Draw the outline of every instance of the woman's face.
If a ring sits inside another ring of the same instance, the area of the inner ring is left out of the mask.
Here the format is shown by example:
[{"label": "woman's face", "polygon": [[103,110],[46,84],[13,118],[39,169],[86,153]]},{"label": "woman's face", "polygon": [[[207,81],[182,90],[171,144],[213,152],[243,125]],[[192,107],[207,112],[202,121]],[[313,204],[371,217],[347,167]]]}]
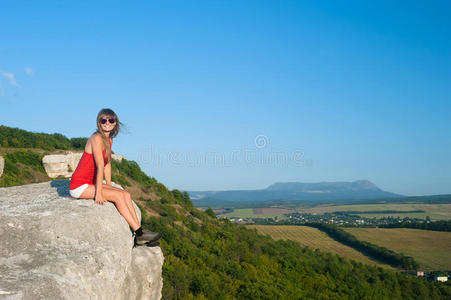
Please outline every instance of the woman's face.
[{"label": "woman's face", "polygon": [[[116,120],[114,117],[110,116],[102,116],[100,119],[100,125],[103,131],[109,132],[109,131],[113,130],[116,125]],[[113,121],[113,123],[110,122]]]}]

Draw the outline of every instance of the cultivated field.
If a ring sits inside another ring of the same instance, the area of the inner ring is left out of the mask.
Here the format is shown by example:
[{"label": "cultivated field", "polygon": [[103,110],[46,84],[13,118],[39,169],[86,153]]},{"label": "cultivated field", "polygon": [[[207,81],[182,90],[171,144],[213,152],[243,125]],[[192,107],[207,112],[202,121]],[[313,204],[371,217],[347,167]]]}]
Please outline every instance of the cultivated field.
[{"label": "cultivated field", "polygon": [[383,228],[343,228],[347,231],[354,235],[360,240],[369,242],[413,257],[420,265],[424,270],[451,270],[451,232],[443,232],[404,228],[395,228],[391,229]]},{"label": "cultivated field", "polygon": [[451,204],[432,204],[410,203],[400,203],[398,204],[367,204],[345,205],[322,205],[306,208],[298,208],[297,211],[306,213],[321,214],[327,212],[344,211],[382,211],[387,210],[406,211],[422,210],[426,212],[410,213],[392,213],[370,214],[358,214],[358,215],[371,218],[374,217],[379,218],[384,216],[405,217],[409,217],[426,218],[427,215],[433,220],[447,220],[451,219]]},{"label": "cultivated field", "polygon": [[321,251],[333,253],[362,263],[380,266],[392,269],[394,269],[388,265],[379,263],[371,259],[359,252],[332,239],[326,234],[318,229],[306,226],[290,226],[254,225],[248,225],[247,227],[251,229],[256,229],[261,234],[267,234],[276,240],[282,239],[291,240],[298,242],[303,246],[307,246],[313,249],[320,249]]},{"label": "cultivated field", "polygon": [[242,209],[234,209],[234,211],[230,213],[224,214],[220,214],[217,216],[221,217],[234,218],[232,217],[239,218],[273,218],[277,216],[279,220],[280,219],[287,218],[283,215],[286,214],[296,212],[293,210],[282,208],[244,208]]}]

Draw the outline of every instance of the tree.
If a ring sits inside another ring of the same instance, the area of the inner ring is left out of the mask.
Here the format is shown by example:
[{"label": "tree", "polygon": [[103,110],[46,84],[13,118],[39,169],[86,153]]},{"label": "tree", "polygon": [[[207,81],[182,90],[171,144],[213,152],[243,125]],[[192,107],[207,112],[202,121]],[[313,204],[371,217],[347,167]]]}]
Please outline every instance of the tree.
[{"label": "tree", "polygon": [[207,214],[207,215],[213,218],[216,218],[216,216],[214,212],[211,207],[207,207],[209,208],[205,211]]}]

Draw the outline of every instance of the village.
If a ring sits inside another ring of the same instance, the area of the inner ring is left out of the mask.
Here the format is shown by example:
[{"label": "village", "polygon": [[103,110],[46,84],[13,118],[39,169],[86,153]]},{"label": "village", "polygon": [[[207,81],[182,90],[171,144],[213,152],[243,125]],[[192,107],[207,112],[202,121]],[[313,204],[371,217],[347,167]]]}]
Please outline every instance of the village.
[{"label": "village", "polygon": [[296,213],[284,214],[285,218],[279,218],[276,216],[272,218],[230,218],[230,221],[237,224],[248,224],[271,225],[300,225],[308,223],[319,223],[334,224],[344,226],[367,227],[375,227],[396,224],[402,225],[405,224],[411,224],[418,223],[422,224],[431,222],[429,218],[424,219],[407,217],[402,218],[398,217],[390,217],[392,216],[377,218],[376,217],[370,218],[364,217],[351,213],[340,212],[317,214],[294,212]]}]

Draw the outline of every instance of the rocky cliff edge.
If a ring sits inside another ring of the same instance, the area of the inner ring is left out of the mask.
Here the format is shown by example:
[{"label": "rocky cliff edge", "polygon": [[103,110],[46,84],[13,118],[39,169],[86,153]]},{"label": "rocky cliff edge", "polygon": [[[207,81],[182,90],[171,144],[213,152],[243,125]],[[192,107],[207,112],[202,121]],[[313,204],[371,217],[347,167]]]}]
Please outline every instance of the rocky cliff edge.
[{"label": "rocky cliff edge", "polygon": [[[133,248],[133,240],[129,226],[111,202],[102,206],[97,204],[92,200],[70,198],[68,194],[69,180],[54,181],[6,188],[0,188],[0,299],[161,299],[163,254],[159,247],[148,247],[142,246]],[[135,205],[139,219],[141,210]]]}]

